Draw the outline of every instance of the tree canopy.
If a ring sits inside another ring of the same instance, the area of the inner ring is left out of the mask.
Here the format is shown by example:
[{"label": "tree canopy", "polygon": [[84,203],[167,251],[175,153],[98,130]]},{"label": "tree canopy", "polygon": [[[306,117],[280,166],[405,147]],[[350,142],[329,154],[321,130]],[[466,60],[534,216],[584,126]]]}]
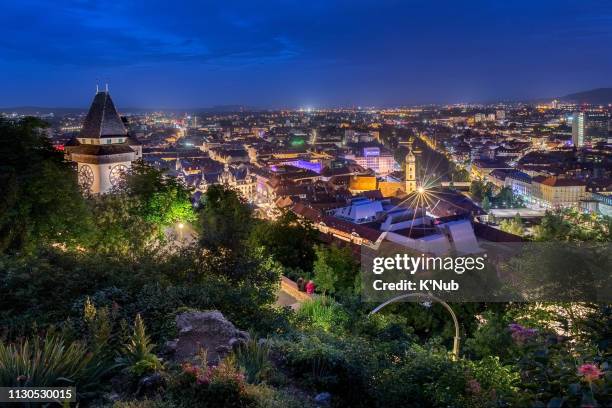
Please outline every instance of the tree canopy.
[{"label": "tree canopy", "polygon": [[71,246],[77,245],[81,237],[89,232],[90,220],[87,205],[79,190],[73,165],[64,159],[63,153],[54,148],[44,132],[45,123],[35,118],[25,118],[18,121],[7,121],[0,118],[0,197],[0,252],[14,252],[29,251],[40,245],[56,243]]}]

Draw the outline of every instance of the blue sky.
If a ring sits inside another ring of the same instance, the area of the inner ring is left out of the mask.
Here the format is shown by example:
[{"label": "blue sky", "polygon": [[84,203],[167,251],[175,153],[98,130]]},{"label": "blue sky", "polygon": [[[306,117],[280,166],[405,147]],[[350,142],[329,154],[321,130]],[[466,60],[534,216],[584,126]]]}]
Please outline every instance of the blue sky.
[{"label": "blue sky", "polygon": [[226,104],[242,104],[260,107],[391,105],[548,97],[612,84],[612,1],[526,1],[522,0],[416,1],[317,1],[270,0],[264,1],[100,1],[22,0],[0,2],[0,106],[38,105],[43,106],[86,106],[90,101],[97,81],[108,84],[119,107],[202,107]]}]

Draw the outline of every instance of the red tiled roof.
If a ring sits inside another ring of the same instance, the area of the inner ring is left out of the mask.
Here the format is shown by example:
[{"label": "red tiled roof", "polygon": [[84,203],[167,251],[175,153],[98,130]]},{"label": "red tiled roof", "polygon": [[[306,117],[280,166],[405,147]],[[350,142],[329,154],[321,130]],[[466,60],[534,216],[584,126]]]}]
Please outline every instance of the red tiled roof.
[{"label": "red tiled roof", "polygon": [[580,186],[584,186],[587,184],[581,180],[564,178],[552,177],[548,177],[541,181],[537,181],[542,184],[553,187],[559,187]]}]

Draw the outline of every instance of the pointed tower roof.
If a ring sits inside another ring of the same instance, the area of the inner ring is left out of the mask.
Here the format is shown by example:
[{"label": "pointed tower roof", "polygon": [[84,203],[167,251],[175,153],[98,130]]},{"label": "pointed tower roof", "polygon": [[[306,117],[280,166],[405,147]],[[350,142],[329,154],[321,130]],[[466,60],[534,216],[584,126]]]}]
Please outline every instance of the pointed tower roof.
[{"label": "pointed tower roof", "polygon": [[99,138],[123,136],[127,136],[127,131],[116,109],[108,91],[97,91],[84,122],[79,138]]}]

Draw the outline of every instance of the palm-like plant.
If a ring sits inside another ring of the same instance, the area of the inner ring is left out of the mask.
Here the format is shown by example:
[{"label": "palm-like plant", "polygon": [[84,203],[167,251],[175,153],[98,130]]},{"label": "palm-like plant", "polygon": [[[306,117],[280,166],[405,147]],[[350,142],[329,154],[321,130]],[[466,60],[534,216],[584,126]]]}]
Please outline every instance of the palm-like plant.
[{"label": "palm-like plant", "polygon": [[152,351],[155,346],[151,341],[149,336],[146,334],[146,330],[143,319],[137,313],[134,323],[133,332],[124,348],[122,362],[126,364],[134,374],[139,376],[147,372],[158,370],[162,364]]},{"label": "palm-like plant", "polygon": [[51,386],[78,383],[88,379],[88,366],[92,359],[92,355],[85,346],[78,342],[74,342],[67,346],[60,337],[48,335],[42,341],[38,336],[31,340],[24,340],[17,344],[5,344],[0,341],[0,386]]}]

